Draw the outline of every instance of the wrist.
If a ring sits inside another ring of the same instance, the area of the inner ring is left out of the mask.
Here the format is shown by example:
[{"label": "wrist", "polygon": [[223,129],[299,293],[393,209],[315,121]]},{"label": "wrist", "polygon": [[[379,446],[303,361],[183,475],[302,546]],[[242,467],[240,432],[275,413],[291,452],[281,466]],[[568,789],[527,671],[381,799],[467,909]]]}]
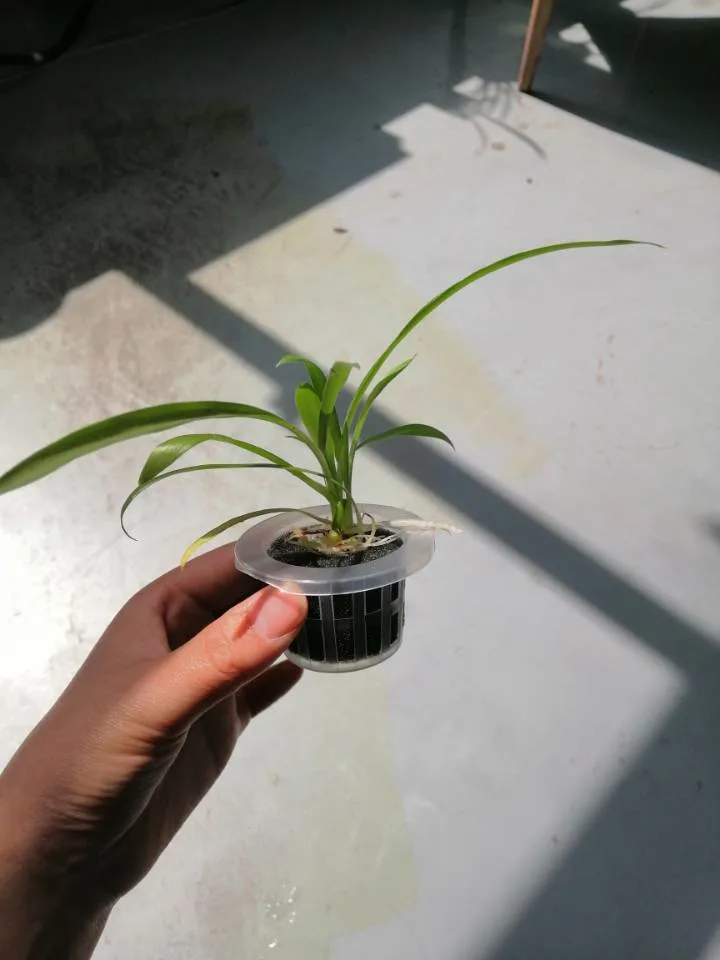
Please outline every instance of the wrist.
[{"label": "wrist", "polygon": [[46,854],[49,838],[35,837],[20,825],[28,823],[29,818],[16,819],[0,800],[0,957],[11,957],[16,960],[86,960],[90,957],[109,916],[110,908],[93,905],[76,880],[59,866],[53,867]]}]

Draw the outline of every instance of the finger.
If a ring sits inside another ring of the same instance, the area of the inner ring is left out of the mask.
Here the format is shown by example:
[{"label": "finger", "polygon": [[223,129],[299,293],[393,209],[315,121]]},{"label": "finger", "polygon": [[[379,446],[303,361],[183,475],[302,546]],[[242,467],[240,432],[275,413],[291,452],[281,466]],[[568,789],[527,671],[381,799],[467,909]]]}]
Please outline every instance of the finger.
[{"label": "finger", "polygon": [[287,660],[272,667],[241,689],[236,695],[238,702],[238,710],[242,721],[246,718],[242,715],[247,712],[248,719],[256,716],[277,701],[296,685],[303,675],[303,670]]},{"label": "finger", "polygon": [[234,544],[226,544],[192,560],[183,568],[176,568],[158,579],[150,589],[167,598],[182,594],[188,596],[218,617],[231,607],[260,588],[261,584],[236,569],[234,561]]},{"label": "finger", "polygon": [[159,734],[182,729],[216,702],[267,669],[288,646],[300,628],[306,615],[307,605],[304,597],[285,594],[275,588],[267,587],[234,607],[201,631],[183,646],[172,652],[143,677],[126,703],[132,719]]}]

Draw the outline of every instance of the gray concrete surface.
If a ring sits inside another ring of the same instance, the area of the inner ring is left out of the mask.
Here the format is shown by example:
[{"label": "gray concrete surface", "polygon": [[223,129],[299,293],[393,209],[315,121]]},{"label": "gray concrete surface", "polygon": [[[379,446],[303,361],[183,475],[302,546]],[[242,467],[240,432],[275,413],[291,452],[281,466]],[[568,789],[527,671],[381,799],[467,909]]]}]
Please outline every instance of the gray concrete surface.
[{"label": "gray concrete surface", "polygon": [[[565,96],[595,99],[597,124],[538,99],[515,96],[512,85],[527,10],[524,4],[429,1],[250,4],[230,14],[140,40],[82,52],[52,68],[0,85],[0,466],[80,423],[140,404],[189,398],[235,398],[290,409],[292,377],[273,365],[289,349],[368,362],[423,299],[476,265],[525,246],[556,240],[630,235],[668,246],[568,254],[500,274],[449,305],[414,338],[420,357],[384,404],[377,421],[430,420],[454,436],[458,454],[407,441],[368,456],[358,474],[361,494],[460,524],[465,534],[439,543],[437,558],[409,587],[409,632],[402,651],[382,667],[354,677],[313,676],[249,732],[220,783],[140,890],[117,908],[99,950],[100,960],[274,960],[398,960],[713,960],[720,957],[720,751],[718,347],[720,191],[709,153],[715,128],[680,97],[672,101],[665,152],[655,148],[645,112],[623,104],[624,136],[601,110],[618,62],[590,48],[562,9],[538,80],[551,88],[572,63]],[[122,538],[116,515],[151,439],[111,450],[0,501],[2,757],[7,756],[72,674],[122,600],[174,562],[188,540],[230,512],[294,495],[291,479],[193,478],[139,504],[129,519],[141,543]],[[650,17],[718,16],[717,2],[644,11]],[[115,32],[108,9],[86,42],[97,43]],[[268,429],[242,430],[269,442]]]}]

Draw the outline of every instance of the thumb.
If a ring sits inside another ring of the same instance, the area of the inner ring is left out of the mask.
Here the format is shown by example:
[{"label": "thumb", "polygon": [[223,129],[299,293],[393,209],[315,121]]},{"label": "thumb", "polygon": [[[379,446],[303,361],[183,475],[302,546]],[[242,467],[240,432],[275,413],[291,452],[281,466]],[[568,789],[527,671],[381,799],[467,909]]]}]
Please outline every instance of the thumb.
[{"label": "thumb", "polygon": [[168,732],[186,726],[217,702],[267,669],[287,648],[301,627],[307,612],[306,597],[287,594],[268,586],[232,608],[201,631],[184,645],[171,653],[144,678],[133,699],[132,713],[143,725],[159,732]]}]

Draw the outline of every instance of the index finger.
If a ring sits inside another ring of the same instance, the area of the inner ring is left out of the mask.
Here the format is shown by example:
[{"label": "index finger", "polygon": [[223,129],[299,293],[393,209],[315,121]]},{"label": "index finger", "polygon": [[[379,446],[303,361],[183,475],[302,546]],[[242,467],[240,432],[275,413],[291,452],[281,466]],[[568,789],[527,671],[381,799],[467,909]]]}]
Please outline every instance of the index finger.
[{"label": "index finger", "polygon": [[263,587],[262,583],[237,570],[235,566],[233,544],[227,544],[191,560],[184,568],[175,568],[158,579],[151,587],[166,597],[180,592],[191,598],[215,616],[219,616],[236,604]]}]

